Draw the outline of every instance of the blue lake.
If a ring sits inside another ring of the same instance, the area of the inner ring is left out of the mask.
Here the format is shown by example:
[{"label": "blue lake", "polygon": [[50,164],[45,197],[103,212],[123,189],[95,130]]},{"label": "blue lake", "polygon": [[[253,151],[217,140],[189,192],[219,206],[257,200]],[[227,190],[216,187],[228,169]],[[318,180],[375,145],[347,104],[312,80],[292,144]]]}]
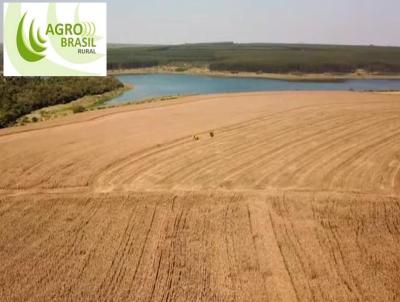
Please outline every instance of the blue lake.
[{"label": "blue lake", "polygon": [[265,91],[304,90],[355,90],[359,91],[372,90],[400,90],[400,80],[348,80],[341,82],[314,82],[274,80],[259,78],[227,77],[203,76],[199,75],[155,74],[140,74],[136,75],[123,75],[116,77],[123,82],[132,84],[135,88],[111,100],[107,104],[112,105],[149,99],[158,97],[200,94],[207,94],[237,92]]}]

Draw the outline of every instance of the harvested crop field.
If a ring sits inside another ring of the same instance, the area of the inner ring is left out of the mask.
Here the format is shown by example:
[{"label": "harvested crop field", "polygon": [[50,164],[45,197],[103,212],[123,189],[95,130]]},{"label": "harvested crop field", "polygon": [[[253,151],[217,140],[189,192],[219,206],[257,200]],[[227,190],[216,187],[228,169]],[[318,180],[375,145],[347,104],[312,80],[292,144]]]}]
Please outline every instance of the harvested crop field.
[{"label": "harvested crop field", "polygon": [[400,95],[347,92],[274,92],[189,97],[170,101],[123,107],[86,113],[63,119],[0,131],[0,301],[342,301],[400,301]]}]

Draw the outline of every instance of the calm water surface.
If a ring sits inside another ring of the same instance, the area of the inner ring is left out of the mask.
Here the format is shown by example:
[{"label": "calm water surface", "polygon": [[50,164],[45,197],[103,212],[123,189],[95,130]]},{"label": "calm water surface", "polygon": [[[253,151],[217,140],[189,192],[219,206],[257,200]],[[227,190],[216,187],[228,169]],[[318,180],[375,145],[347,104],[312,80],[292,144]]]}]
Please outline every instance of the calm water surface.
[{"label": "calm water surface", "polygon": [[128,91],[120,96],[110,100],[107,104],[111,105],[144,100],[157,97],[202,94],[207,94],[237,92],[266,91],[299,90],[356,90],[360,91],[369,90],[400,90],[400,80],[349,80],[341,82],[298,82],[257,78],[229,77],[223,77],[192,75],[160,74],[146,74],[142,75],[122,75],[117,77],[123,82],[134,85],[134,89]]}]

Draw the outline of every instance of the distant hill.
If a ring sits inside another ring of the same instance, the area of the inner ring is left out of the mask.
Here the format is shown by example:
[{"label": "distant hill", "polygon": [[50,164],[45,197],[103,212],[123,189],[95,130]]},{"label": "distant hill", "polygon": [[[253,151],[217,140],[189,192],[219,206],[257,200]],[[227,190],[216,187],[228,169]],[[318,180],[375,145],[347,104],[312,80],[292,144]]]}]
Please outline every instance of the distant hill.
[{"label": "distant hill", "polygon": [[400,72],[400,47],[362,46],[332,45],[290,44],[269,44],[261,43],[237,44],[229,42],[221,43],[205,43],[176,45],[142,46],[138,45],[132,46],[128,45],[109,47],[108,58],[108,69],[131,68],[138,68],[158,66],[169,64],[183,64],[207,66],[212,70],[238,72],[243,71],[277,73],[297,72],[310,73],[323,73],[327,72],[338,73],[347,73],[362,69],[368,72],[395,73]]},{"label": "distant hill", "polygon": [[[330,45],[258,43],[238,44],[231,42],[221,42],[217,43],[205,43],[174,45],[149,45],[108,43],[108,69],[141,68],[168,65],[183,65],[207,67],[212,71],[283,73],[295,72],[304,73],[351,73],[361,69],[373,73],[400,73],[400,47],[368,46]],[[0,45],[0,68],[2,71],[3,57],[3,46]]]},{"label": "distant hill", "polygon": [[120,43],[108,43],[107,45],[108,49],[117,48],[122,48],[131,47],[133,48],[138,47],[142,47],[157,46],[157,44],[138,44]]}]

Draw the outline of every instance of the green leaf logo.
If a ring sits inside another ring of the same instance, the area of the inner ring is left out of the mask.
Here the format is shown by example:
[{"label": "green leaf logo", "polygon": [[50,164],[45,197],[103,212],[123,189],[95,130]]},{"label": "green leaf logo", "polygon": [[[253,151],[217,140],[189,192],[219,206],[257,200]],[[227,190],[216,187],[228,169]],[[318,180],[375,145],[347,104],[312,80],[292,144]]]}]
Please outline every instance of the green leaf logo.
[{"label": "green leaf logo", "polygon": [[41,35],[38,28],[35,36],[34,24],[34,20],[32,20],[29,31],[29,46],[25,39],[23,30],[26,13],[25,13],[19,23],[18,27],[16,40],[19,53],[23,59],[29,62],[35,62],[41,60],[46,56],[42,54],[47,48],[43,45],[47,42]]}]

